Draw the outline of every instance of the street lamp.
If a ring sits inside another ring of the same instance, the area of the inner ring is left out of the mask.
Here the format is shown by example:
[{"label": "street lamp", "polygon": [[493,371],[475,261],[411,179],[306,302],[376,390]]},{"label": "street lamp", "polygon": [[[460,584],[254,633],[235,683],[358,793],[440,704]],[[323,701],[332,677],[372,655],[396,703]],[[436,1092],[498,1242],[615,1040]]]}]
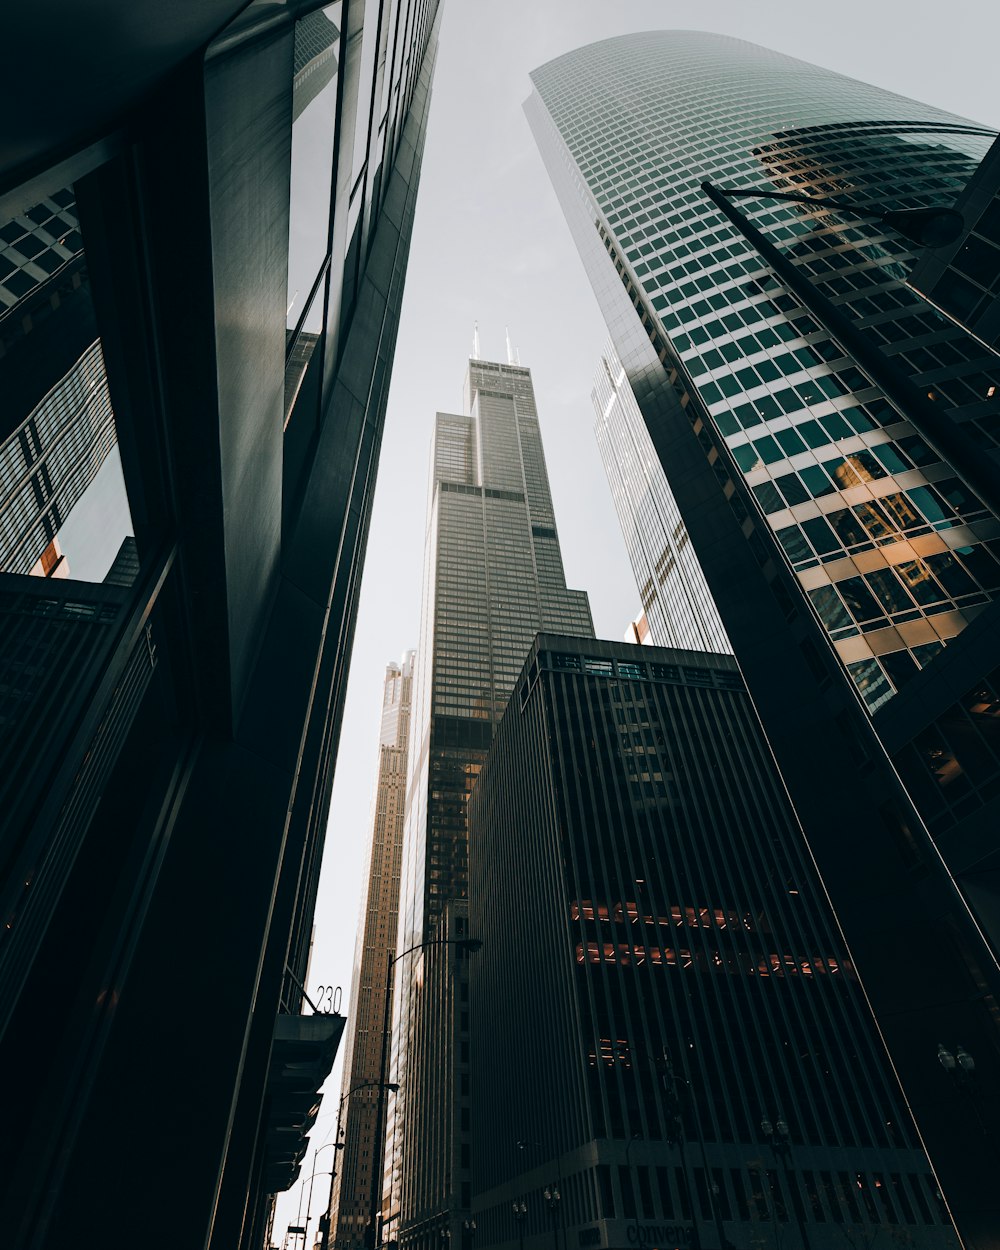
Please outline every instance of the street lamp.
[{"label": "street lamp", "polygon": [[954,226],[953,210],[942,208],[908,210],[849,204],[768,190],[719,188],[707,181],[700,183],[703,192],[830,335],[910,422],[942,461],[951,465],[994,514],[1000,512],[1000,466],[990,457],[983,454],[961,425],[946,416],[926,393],[896,363],[837,306],[733,204],[732,200],[746,198],[789,200],[872,217],[918,241],[932,237],[944,239]]},{"label": "street lamp", "polygon": [[[308,1226],[311,1220],[311,1207],[314,1183],[316,1175],[316,1163],[321,1152],[325,1149],[330,1148],[334,1150],[333,1167],[330,1173],[331,1179],[331,1199],[332,1193],[333,1179],[336,1173],[336,1151],[343,1148],[339,1141],[325,1143],[315,1150],[313,1157],[308,1194],[306,1205],[306,1215],[304,1225],[304,1236],[308,1242]],[[322,1215],[319,1222],[322,1228],[324,1218]],[[338,1114],[338,1138],[339,1136],[339,1112]],[[324,1175],[324,1172],[317,1175]]]},{"label": "street lamp", "polygon": [[[344,1150],[344,1144],[340,1139],[342,1135],[341,1123],[344,1104],[354,1093],[367,1088],[381,1088],[381,1082],[368,1079],[358,1082],[342,1093],[339,1099],[336,1126],[336,1138],[334,1143],[328,1143],[335,1151]],[[331,1178],[330,1195],[326,1210],[319,1220],[321,1230],[327,1235],[329,1234],[336,1177],[336,1161],[337,1157],[335,1152]],[[398,1091],[398,1083],[386,1082],[384,1087],[389,1093]],[[322,1146],[316,1151],[316,1155],[327,1146]]]},{"label": "street lamp", "polygon": [[527,1213],[527,1205],[522,1201],[515,1201],[512,1205],[513,1214],[518,1227],[519,1250],[524,1250],[524,1223]]},{"label": "street lamp", "polygon": [[940,1042],[937,1049],[937,1058],[946,1071],[955,1075],[956,1079],[960,1079],[970,1076],[975,1070],[975,1062],[970,1053],[959,1043],[954,1052],[950,1051]]},{"label": "street lamp", "polygon": [[[392,984],[393,970],[396,963],[415,951],[432,946],[452,945],[471,954],[481,950],[483,943],[479,938],[464,937],[460,938],[433,938],[414,944],[397,954],[388,956],[384,1001],[380,1070],[374,1139],[374,1158],[378,1160],[384,1157],[385,1143],[384,1108],[389,1050],[389,1018],[392,994]],[[377,1182],[380,1172],[373,1172],[369,1212],[370,1243],[372,1250],[379,1250],[381,1243],[381,1224],[380,1219],[381,1189]],[[442,1237],[446,1232],[450,1238],[450,1230],[442,1230]]]},{"label": "street lamp", "polygon": [[553,1250],[558,1250],[558,1233],[559,1205],[561,1201],[561,1193],[556,1185],[545,1187],[543,1194],[552,1222],[553,1240]]},{"label": "street lamp", "polygon": [[794,1178],[790,1175],[791,1144],[789,1127],[786,1121],[781,1117],[774,1124],[766,1117],[761,1120],[760,1126],[763,1134],[770,1144],[776,1158],[781,1158],[786,1184],[799,1227],[803,1250],[811,1250],[799,1202],[793,1190]]}]

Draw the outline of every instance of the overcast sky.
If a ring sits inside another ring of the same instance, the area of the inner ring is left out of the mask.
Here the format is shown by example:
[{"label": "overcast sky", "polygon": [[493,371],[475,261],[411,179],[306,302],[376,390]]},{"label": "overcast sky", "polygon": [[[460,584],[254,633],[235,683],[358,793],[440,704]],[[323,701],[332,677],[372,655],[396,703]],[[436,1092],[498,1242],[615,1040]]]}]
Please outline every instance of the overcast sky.
[{"label": "overcast sky", "polygon": [[[533,378],[569,586],[589,591],[598,636],[620,639],[639,601],[594,441],[590,390],[606,332],[520,107],[530,90],[529,71],[560,53],[599,39],[636,30],[693,28],[735,35],[994,126],[1000,126],[995,57],[1000,35],[1000,6],[981,0],[838,0],[697,0],[443,0],[445,8],[427,141],[362,592],[319,900],[309,988],[340,983],[347,1010],[385,664],[417,644],[429,440],[435,411],[461,411],[461,384],[478,319],[483,358],[503,360],[505,324]],[[338,1061],[312,1139],[315,1147],[332,1140],[340,1080]],[[298,1186],[280,1200],[273,1234],[279,1247],[300,1200]],[[309,1243],[328,1195],[329,1176],[317,1176]],[[325,1150],[316,1166],[328,1173],[333,1150]],[[311,1151],[302,1172],[308,1188]]]}]

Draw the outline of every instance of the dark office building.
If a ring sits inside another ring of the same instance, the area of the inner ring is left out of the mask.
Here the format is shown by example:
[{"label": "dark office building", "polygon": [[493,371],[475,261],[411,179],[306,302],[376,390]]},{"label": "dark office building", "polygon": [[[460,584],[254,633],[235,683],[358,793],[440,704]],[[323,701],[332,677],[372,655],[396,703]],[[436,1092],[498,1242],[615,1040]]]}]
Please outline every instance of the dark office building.
[{"label": "dark office building", "polygon": [[[914,210],[950,205],[968,184],[996,135],[973,122],[738,40],[695,32],[645,32],[580,48],[536,70],[526,110],[653,445],[814,853],[962,1236],[978,1250],[1000,1246],[992,1123],[1000,1122],[1000,904],[995,839],[998,818],[997,667],[1000,662],[1000,492],[996,472],[996,353],[915,291],[906,279],[925,249],[884,215],[772,200],[771,192]],[[757,191],[756,198],[734,199],[717,188]]]},{"label": "dark office building", "polygon": [[470,799],[470,922],[485,944],[470,969],[474,1214],[478,1247],[564,1244],[624,1250],[628,1247],[871,1246],[876,1238],[916,1247],[954,1246],[954,1233],[816,871],[733,658],[720,654],[539,635]]},{"label": "dark office building", "polygon": [[[143,1],[61,11],[44,25],[46,57],[12,56],[4,82],[7,115],[22,122],[0,150],[0,1093],[6,1130],[0,1149],[0,1214],[8,1243],[36,1250],[73,1241],[255,1250],[266,1242],[272,1197],[295,1180],[340,1036],[342,1017],[313,1013],[303,983],[424,137],[437,33],[437,0],[247,6],[226,0],[165,7]],[[40,13],[9,14],[4,33],[10,48],[38,46]]]}]

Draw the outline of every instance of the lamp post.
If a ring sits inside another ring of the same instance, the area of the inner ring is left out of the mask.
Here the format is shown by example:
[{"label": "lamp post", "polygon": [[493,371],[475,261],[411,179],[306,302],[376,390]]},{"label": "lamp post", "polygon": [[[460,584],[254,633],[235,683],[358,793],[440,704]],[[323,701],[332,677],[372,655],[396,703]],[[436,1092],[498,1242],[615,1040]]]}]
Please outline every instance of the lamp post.
[{"label": "lamp post", "polygon": [[[325,1149],[330,1148],[334,1150],[334,1160],[332,1169],[330,1173],[331,1179],[331,1197],[333,1182],[336,1171],[336,1152],[343,1148],[338,1139],[338,1141],[325,1143],[316,1149],[313,1156],[313,1163],[306,1205],[306,1214],[304,1224],[306,1243],[308,1243],[308,1227],[311,1220],[311,1207],[314,1183],[316,1175],[316,1163],[321,1152]],[[320,1216],[320,1223],[322,1227],[324,1216]],[[339,1139],[339,1110],[338,1112],[338,1137]],[[319,1173],[320,1176],[327,1173]]]},{"label": "lamp post", "polygon": [[[388,959],[384,1000],[380,1068],[380,1078],[377,1084],[379,1092],[376,1108],[376,1120],[373,1147],[373,1157],[377,1160],[384,1157],[384,1113],[385,1093],[388,1083],[386,1079],[389,1054],[389,1017],[392,995],[392,977],[395,964],[406,956],[418,950],[433,946],[453,945],[472,954],[481,949],[482,941],[474,937],[461,938],[433,938],[414,944],[395,955],[390,954]],[[381,1223],[380,1219],[381,1189],[377,1182],[377,1177],[373,1174],[370,1196],[368,1244],[371,1250],[379,1250],[381,1243]],[[447,1232],[450,1238],[450,1230],[442,1230],[442,1236]]]},{"label": "lamp post", "polygon": [[830,335],[882,391],[945,463],[949,463],[994,514],[1000,514],[1000,468],[992,458],[984,455],[960,424],[945,416],[933,400],[837,306],[731,202],[736,199],[755,198],[797,202],[873,218],[914,240],[930,246],[929,238],[946,240],[959,214],[947,208],[905,210],[846,203],[761,189],[720,188],[705,180],[700,189]]},{"label": "lamp post", "polygon": [[938,1061],[953,1083],[957,1097],[968,1102],[980,1130],[990,1149],[995,1152],[996,1147],[992,1139],[990,1127],[983,1117],[980,1105],[980,1100],[976,1095],[976,1065],[973,1057],[960,1042],[952,1051],[939,1042],[936,1053]]},{"label": "lamp post", "polygon": [[[686,1154],[685,1130],[680,1091],[690,1092],[690,1083],[675,1073],[667,1051],[664,1049],[661,1061],[664,1096],[664,1106],[668,1145],[678,1145],[681,1163],[681,1173],[684,1183],[685,1197],[692,1223],[694,1250],[702,1250],[700,1226],[695,1204],[695,1197],[690,1186]],[[719,1229],[720,1250],[722,1250],[722,1233]],[[708,1179],[706,1167],[706,1184]]]},{"label": "lamp post", "polygon": [[[344,1143],[340,1140],[342,1133],[341,1123],[343,1110],[346,1101],[355,1093],[363,1089],[380,1087],[380,1082],[372,1080],[364,1080],[355,1084],[341,1094],[338,1105],[335,1143],[328,1143],[335,1151],[331,1178],[330,1193],[327,1207],[319,1222],[321,1230],[328,1235],[330,1229],[336,1174],[336,1151],[344,1150]],[[399,1085],[388,1081],[384,1087],[390,1092],[397,1092]],[[322,1145],[316,1153],[325,1148],[327,1147]]]},{"label": "lamp post", "polygon": [[543,1194],[552,1222],[553,1244],[553,1250],[559,1250],[558,1243],[558,1224],[561,1195],[557,1185],[545,1187]]},{"label": "lamp post", "polygon": [[527,1213],[527,1205],[522,1201],[516,1201],[512,1204],[512,1208],[518,1231],[519,1250],[524,1250],[524,1223]]},{"label": "lamp post", "polygon": [[771,1146],[776,1158],[781,1158],[786,1184],[799,1228],[803,1250],[811,1250],[799,1202],[795,1201],[792,1187],[793,1181],[789,1171],[791,1152],[791,1144],[788,1123],[780,1117],[774,1124],[766,1117],[761,1120],[761,1130]]}]

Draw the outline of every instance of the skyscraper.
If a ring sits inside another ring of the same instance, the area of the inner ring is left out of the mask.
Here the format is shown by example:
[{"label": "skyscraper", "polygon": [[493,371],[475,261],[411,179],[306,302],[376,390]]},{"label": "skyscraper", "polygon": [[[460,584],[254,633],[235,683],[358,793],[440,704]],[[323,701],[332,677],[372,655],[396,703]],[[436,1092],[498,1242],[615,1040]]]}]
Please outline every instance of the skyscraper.
[{"label": "skyscraper", "polygon": [[[419,177],[438,29],[438,0],[314,6],[256,5],[224,0],[177,8],[112,0],[97,12],[65,16],[43,66],[10,68],[6,99],[31,101],[31,123],[6,136],[0,155],[0,1009],[0,1101],[16,1130],[0,1143],[0,1218],[11,1242],[38,1250],[83,1237],[259,1250],[276,1194],[296,1179],[344,1019],[313,1010],[305,977],[366,542]],[[45,17],[23,10],[4,29],[22,47],[36,44]],[[152,1129],[134,1149],[137,1106]]]},{"label": "skyscraper", "polygon": [[702,650],[730,651],[727,637],[639,409],[624,370],[612,343],[607,343],[595,378],[592,400],[596,416],[595,433],[641,599],[642,611],[651,644]]},{"label": "skyscraper", "polygon": [[383,1157],[378,1138],[378,1088],[383,1076],[383,1021],[389,963],[396,943],[414,652],[409,651],[400,664],[390,664],[386,671],[379,742],[379,760],[372,810],[367,876],[361,904],[338,1121],[342,1147],[332,1188],[329,1245],[337,1250],[358,1250],[365,1245],[373,1185],[381,1185]]},{"label": "skyscraper", "polygon": [[437,414],[433,444],[421,622],[410,755],[398,950],[430,944],[397,962],[394,1078],[401,1084],[387,1136],[391,1162],[389,1191],[385,1196],[386,1239],[438,1250],[444,1233],[458,1246],[470,1200],[469,1159],[467,961],[453,940],[467,934],[467,799],[536,631],[544,628],[589,638],[594,632],[586,594],[566,587],[529,368],[471,358],[466,381],[466,414]]},{"label": "skyscraper", "polygon": [[[996,500],[996,355],[907,286],[909,266],[920,251],[883,210],[946,207],[968,181],[995,136],[972,122],[738,40],[693,32],[653,32],[595,43],[539,68],[526,110],[657,453],[828,888],[963,1236],[973,1245],[993,1246],[1000,1215],[979,1127],[967,1132],[968,1085],[954,1080],[956,1048],[975,1057],[976,1104],[1000,1115],[1000,926],[993,847],[984,831],[995,823],[1000,759],[995,747],[1000,522],[977,492]],[[770,192],[837,198],[858,211],[770,200]],[[932,913],[943,937],[927,952],[924,923]],[[716,189],[757,189],[761,197],[735,202]]]},{"label": "skyscraper", "polygon": [[822,887],[733,658],[719,654],[540,635],[532,649],[470,798],[470,924],[484,945],[470,969],[471,1048],[473,1203],[477,1247],[512,1247],[523,1241],[625,1250],[625,1246],[870,1246],[883,1237],[921,1248],[954,1246],[952,1227]]}]

